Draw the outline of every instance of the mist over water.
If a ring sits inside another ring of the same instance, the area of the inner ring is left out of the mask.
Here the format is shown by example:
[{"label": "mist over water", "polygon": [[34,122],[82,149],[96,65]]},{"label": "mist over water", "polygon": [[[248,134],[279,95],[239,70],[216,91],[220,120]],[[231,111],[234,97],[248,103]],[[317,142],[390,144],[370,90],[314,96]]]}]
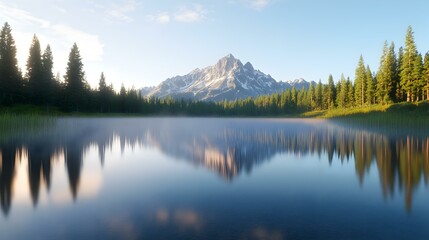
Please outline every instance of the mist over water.
[{"label": "mist over water", "polygon": [[381,130],[322,120],[286,119],[152,118],[61,118],[35,131],[21,132],[0,141],[0,239],[142,239],[292,239],[301,238],[322,239],[402,238],[423,239],[429,238],[427,227],[429,220],[429,190],[427,186],[429,178],[429,134],[420,130]]}]

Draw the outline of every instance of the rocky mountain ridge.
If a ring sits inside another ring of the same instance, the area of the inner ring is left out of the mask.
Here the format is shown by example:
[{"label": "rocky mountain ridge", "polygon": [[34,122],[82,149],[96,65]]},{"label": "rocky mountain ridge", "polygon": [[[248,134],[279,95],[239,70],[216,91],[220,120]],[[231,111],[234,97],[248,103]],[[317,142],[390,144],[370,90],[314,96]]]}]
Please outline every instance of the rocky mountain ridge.
[{"label": "rocky mountain ridge", "polygon": [[276,92],[281,92],[287,89],[294,87],[298,89],[309,87],[310,83],[302,79],[297,79],[293,81],[279,82],[274,79],[268,74],[268,75],[259,70],[254,69],[253,65],[249,61],[245,64],[230,54],[218,61],[215,65],[200,69],[196,69],[186,75],[173,77],[166,80],[157,86],[145,88],[141,90],[143,96],[163,98],[171,96],[176,99],[182,98],[195,100],[214,101],[243,99],[249,97],[256,97],[262,95],[272,94]]}]

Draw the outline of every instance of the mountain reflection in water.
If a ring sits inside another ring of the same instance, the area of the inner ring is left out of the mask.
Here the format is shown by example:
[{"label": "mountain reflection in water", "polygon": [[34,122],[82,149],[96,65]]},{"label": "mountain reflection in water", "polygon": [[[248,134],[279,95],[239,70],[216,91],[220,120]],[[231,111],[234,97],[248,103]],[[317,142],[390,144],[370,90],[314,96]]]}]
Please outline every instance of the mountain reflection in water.
[{"label": "mountain reflection in water", "polygon": [[[377,169],[383,198],[395,197],[395,192],[404,197],[406,210],[410,211],[412,207],[413,192],[422,183],[427,184],[429,179],[429,139],[428,135],[392,134],[353,128],[322,120],[228,119],[151,118],[97,119],[66,118],[57,120],[51,128],[30,135],[20,134],[0,143],[0,195],[1,207],[4,215],[8,215],[11,209],[14,194],[19,186],[14,183],[20,165],[27,164],[29,189],[33,206],[37,207],[40,189],[43,184],[49,192],[52,183],[53,165],[62,161],[66,168],[70,194],[75,202],[79,197],[79,187],[86,183],[81,182],[81,174],[85,152],[92,147],[98,147],[100,165],[104,165],[106,153],[115,142],[119,142],[122,153],[127,145],[136,151],[145,147],[155,148],[173,158],[206,168],[228,182],[232,182],[243,173],[249,174],[258,166],[270,160],[277,154],[290,153],[297,156],[316,154],[323,161],[354,161],[356,174],[359,182],[363,183],[366,175],[372,167]],[[160,210],[159,215],[164,216]]]}]

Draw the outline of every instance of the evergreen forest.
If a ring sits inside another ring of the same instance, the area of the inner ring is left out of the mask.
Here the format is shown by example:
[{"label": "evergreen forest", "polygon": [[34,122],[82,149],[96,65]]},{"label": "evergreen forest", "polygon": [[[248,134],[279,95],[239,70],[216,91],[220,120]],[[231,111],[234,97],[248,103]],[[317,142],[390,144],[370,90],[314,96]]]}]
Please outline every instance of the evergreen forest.
[{"label": "evergreen forest", "polygon": [[361,108],[376,105],[388,105],[393,103],[406,102],[415,103],[429,99],[429,52],[423,54],[418,51],[414,39],[414,34],[412,27],[408,27],[405,38],[405,45],[397,49],[394,43],[385,42],[381,52],[380,63],[377,71],[373,72],[365,62],[363,56],[359,58],[354,78],[342,76],[336,82],[331,74],[324,84],[321,80],[316,84],[311,84],[308,89],[290,89],[270,95],[232,101],[210,102],[168,98],[163,99],[142,97],[139,89],[127,89],[122,85],[119,92],[115,91],[112,84],[108,84],[105,74],[101,73],[97,88],[91,88],[87,81],[78,45],[74,44],[71,48],[64,77],[53,73],[54,58],[50,45],[43,48],[35,34],[30,47],[25,73],[19,68],[16,55],[17,51],[10,24],[5,23],[1,29],[0,40],[0,107],[5,108],[22,105],[27,105],[42,108],[47,112],[54,110],[63,112],[152,114],[181,115],[233,115],[248,116],[267,115],[271,116],[301,113],[310,111],[340,109]]}]

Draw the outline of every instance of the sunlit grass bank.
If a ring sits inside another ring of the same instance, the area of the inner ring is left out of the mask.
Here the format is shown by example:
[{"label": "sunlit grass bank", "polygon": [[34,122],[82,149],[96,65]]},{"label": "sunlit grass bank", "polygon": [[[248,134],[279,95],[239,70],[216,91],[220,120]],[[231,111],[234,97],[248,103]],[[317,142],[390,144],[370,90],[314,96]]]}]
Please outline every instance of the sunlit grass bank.
[{"label": "sunlit grass bank", "polygon": [[382,125],[405,126],[415,126],[424,127],[429,126],[429,100],[417,103],[401,103],[389,105],[379,105],[360,108],[336,109],[325,111],[313,111],[302,114],[301,117],[312,118],[325,118],[339,120],[346,120],[350,122],[369,124]]}]

